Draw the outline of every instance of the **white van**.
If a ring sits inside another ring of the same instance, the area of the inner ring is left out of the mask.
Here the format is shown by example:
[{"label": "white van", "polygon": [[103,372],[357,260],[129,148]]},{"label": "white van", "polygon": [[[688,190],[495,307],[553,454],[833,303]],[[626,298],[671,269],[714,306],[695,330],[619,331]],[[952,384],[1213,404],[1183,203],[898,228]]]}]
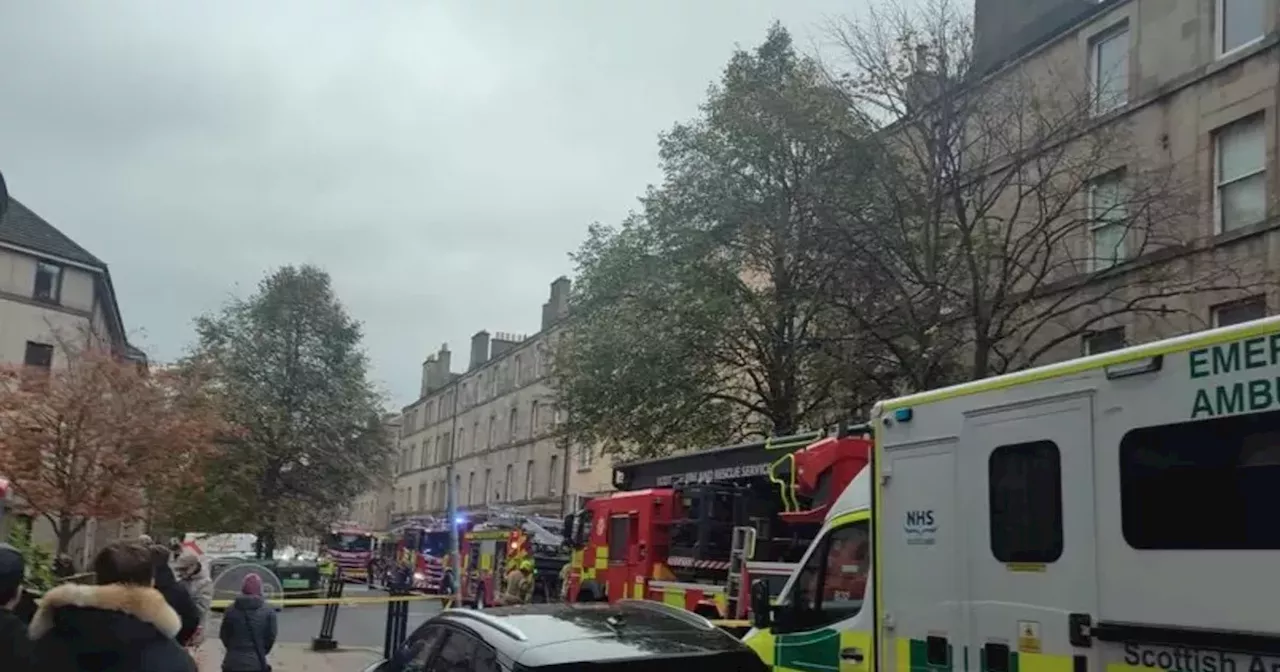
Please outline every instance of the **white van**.
[{"label": "white van", "polygon": [[1280,318],[1270,318],[882,402],[871,414],[877,444],[873,461],[845,490],[772,612],[752,600],[756,621],[746,640],[775,670],[833,671],[1112,672],[1153,669],[1193,672],[1280,672]]}]

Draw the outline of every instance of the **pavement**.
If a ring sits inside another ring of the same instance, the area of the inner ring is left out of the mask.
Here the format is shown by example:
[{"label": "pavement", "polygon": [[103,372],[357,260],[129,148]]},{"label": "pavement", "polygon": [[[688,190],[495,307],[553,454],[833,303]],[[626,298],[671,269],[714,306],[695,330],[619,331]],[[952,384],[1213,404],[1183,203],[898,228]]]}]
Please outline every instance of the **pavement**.
[{"label": "pavement", "polygon": [[[278,637],[277,644],[268,659],[276,672],[360,672],[380,658],[384,640],[387,609],[385,604],[371,605],[344,605],[339,607],[333,637],[339,645],[338,652],[316,653],[310,650],[312,639],[318,635],[324,610],[323,606],[289,607],[277,612]],[[223,649],[216,636],[222,614],[213,612],[209,626],[210,639],[196,656],[202,672],[220,671]],[[431,615],[441,609],[438,601],[409,602],[409,618],[407,632],[411,632]],[[344,590],[344,597],[386,597],[386,591],[372,590],[357,584],[348,584]]]}]

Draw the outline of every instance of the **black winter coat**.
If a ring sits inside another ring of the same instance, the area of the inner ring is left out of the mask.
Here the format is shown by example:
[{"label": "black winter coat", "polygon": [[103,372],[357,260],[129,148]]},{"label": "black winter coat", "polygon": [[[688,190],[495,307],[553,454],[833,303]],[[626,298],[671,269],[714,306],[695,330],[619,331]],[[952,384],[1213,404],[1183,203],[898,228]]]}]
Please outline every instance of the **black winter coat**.
[{"label": "black winter coat", "polygon": [[236,598],[232,605],[223,615],[220,630],[220,638],[226,650],[222,666],[223,672],[266,672],[271,666],[263,667],[262,663],[273,648],[277,634],[277,620],[275,610],[260,597],[241,595]]},{"label": "black winter coat", "polygon": [[26,672],[33,670],[31,657],[32,653],[32,646],[27,634],[27,623],[16,614],[0,606],[0,670],[19,672]]},{"label": "black winter coat", "polygon": [[166,566],[157,569],[155,573],[155,587],[163,596],[166,602],[178,615],[181,621],[181,628],[176,637],[177,641],[185,647],[201,624],[201,613],[189,591],[181,584],[177,580],[171,568]]},{"label": "black winter coat", "polygon": [[33,668],[42,672],[196,672],[195,660],[173,639],[181,628],[181,620],[159,592],[151,588],[118,584],[97,586],[63,584],[46,593],[30,625],[29,634],[34,643]]}]

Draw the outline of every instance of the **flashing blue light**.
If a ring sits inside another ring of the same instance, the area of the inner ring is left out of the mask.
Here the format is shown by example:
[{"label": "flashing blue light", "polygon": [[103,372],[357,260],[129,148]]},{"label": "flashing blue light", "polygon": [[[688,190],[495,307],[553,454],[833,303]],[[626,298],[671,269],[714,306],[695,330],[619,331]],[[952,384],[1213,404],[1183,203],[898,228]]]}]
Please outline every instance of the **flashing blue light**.
[{"label": "flashing blue light", "polygon": [[894,420],[900,423],[910,422],[913,416],[913,409],[909,408],[899,408],[894,411]]},{"label": "flashing blue light", "polygon": [[459,516],[455,518],[455,524],[460,525],[465,524],[465,517],[461,516]]}]

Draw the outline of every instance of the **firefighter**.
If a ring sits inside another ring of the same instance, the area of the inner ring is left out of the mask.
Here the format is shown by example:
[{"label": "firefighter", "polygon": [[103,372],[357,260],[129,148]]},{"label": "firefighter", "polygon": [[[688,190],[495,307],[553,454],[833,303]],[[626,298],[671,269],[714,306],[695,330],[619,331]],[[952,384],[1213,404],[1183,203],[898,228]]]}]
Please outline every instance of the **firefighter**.
[{"label": "firefighter", "polygon": [[572,562],[566,562],[562,567],[559,573],[560,586],[559,593],[560,602],[568,602],[569,586],[572,567]]},{"label": "firefighter", "polygon": [[526,604],[530,602],[534,587],[532,574],[534,569],[534,565],[531,559],[525,559],[520,561],[517,568],[508,573],[505,579],[504,591],[499,600],[500,606],[508,606]]}]

